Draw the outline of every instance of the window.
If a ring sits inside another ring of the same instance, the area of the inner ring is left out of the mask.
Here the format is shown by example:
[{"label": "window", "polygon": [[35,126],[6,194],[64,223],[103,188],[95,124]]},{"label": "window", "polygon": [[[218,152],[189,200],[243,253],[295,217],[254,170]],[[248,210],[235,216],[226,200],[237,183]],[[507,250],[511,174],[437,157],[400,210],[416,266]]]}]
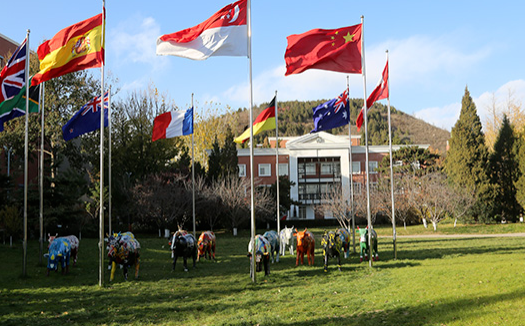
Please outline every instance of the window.
[{"label": "window", "polygon": [[306,175],[316,175],[316,164],[314,163],[306,163],[305,165],[305,169]]},{"label": "window", "polygon": [[288,164],[286,163],[284,164],[279,164],[279,176],[288,176],[289,172],[288,168]]},{"label": "window", "polygon": [[306,219],[307,215],[306,208],[305,206],[299,206],[299,219]]},{"label": "window", "polygon": [[378,163],[377,161],[369,161],[369,173],[377,173]]},{"label": "window", "polygon": [[331,163],[321,163],[321,173],[322,175],[333,174],[333,164]]},{"label": "window", "polygon": [[359,161],[356,161],[352,162],[352,173],[355,174],[360,174],[361,172],[361,163]]},{"label": "window", "polygon": [[271,164],[260,164],[258,165],[259,169],[259,176],[262,177],[267,176],[271,176]]},{"label": "window", "polygon": [[246,165],[244,164],[238,164],[239,172],[239,177],[246,177]]}]

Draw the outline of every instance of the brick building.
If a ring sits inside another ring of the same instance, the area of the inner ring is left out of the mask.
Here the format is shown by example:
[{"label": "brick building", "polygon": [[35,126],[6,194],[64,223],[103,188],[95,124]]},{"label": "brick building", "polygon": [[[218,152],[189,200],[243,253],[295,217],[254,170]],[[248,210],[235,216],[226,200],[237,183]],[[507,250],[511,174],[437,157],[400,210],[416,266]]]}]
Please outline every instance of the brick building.
[{"label": "brick building", "polygon": [[[301,202],[299,206],[293,206],[290,211],[281,213],[287,215],[287,219],[303,219],[330,218],[315,215],[314,207],[321,202],[322,196],[328,192],[332,186],[338,184],[349,189],[351,179],[356,193],[366,188],[366,168],[365,163],[366,147],[360,145],[360,136],[352,136],[352,179],[350,174],[349,136],[337,136],[324,132],[320,132],[296,137],[288,137],[280,138],[279,159],[279,175],[287,175],[295,184],[290,191],[292,199]],[[276,161],[275,138],[269,141],[273,148],[254,148],[254,177],[256,185],[270,185],[276,182]],[[369,165],[370,185],[375,184],[380,176],[376,170],[384,156],[388,155],[390,146],[382,146],[369,146]],[[238,149],[238,159],[239,173],[241,177],[250,178],[250,149]],[[402,146],[394,144],[393,151],[397,150]],[[415,145],[421,148],[428,148],[428,145]]]}]

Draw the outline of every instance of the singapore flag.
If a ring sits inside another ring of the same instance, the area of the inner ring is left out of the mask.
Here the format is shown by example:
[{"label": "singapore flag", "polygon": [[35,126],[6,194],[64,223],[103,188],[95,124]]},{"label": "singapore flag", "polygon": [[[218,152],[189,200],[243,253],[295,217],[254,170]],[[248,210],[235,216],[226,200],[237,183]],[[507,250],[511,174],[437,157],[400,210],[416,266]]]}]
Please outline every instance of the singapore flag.
[{"label": "singapore flag", "polygon": [[240,0],[224,7],[207,20],[196,26],[173,33],[160,36],[157,40],[156,55],[172,55],[197,60],[204,60],[211,56],[247,56],[248,49],[247,16],[247,0]]}]

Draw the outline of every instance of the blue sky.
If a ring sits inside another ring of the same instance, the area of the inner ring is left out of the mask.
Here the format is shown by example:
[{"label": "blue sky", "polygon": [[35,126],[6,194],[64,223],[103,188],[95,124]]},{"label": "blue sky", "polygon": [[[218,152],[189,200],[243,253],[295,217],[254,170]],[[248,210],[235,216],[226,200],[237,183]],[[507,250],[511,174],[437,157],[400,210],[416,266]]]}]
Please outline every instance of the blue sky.
[{"label": "blue sky", "polygon": [[[330,99],[340,94],[346,87],[346,74],[317,70],[310,70],[300,74],[284,77],[285,67],[284,56],[288,35],[303,33],[314,28],[332,29],[358,24],[364,15],[364,32],[367,94],[371,92],[377,83],[386,60],[385,50],[389,50],[390,64],[390,104],[398,109],[440,127],[450,130],[458,118],[464,89],[467,85],[483,121],[494,99],[499,107],[503,105],[511,98],[515,102],[525,104],[525,18],[525,2],[519,1],[377,1],[333,0],[316,1],[302,0],[252,0],[252,55],[254,104],[269,102],[278,90],[278,101]],[[152,84],[181,108],[189,107],[194,92],[196,109],[215,103],[219,108],[227,105],[235,110],[241,107],[249,107],[248,59],[241,57],[212,57],[204,61],[194,61],[182,58],[154,55],[157,36],[178,31],[199,24],[231,1],[204,0],[178,1],[107,0],[106,73],[118,77],[119,97],[124,99],[133,90],[145,90]],[[17,14],[4,14],[0,33],[18,42],[23,41],[27,29],[31,29],[30,46],[34,51],[44,39],[48,39],[63,28],[101,12],[102,1],[73,2],[62,0],[49,1],[42,7],[42,1],[26,0],[10,7]],[[363,76],[350,74],[350,97],[363,97]],[[27,17],[21,17],[23,8],[29,8]]]}]

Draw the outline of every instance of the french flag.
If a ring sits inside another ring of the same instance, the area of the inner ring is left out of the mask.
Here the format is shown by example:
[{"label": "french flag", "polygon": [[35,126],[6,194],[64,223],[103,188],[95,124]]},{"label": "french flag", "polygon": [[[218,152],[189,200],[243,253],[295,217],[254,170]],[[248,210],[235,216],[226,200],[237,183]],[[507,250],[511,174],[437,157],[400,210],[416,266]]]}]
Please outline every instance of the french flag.
[{"label": "french flag", "polygon": [[204,60],[211,56],[247,56],[248,48],[247,17],[247,0],[240,0],[224,7],[208,19],[200,24],[177,32],[160,36],[157,40],[156,55],[170,55],[188,58],[194,60]]},{"label": "french flag", "polygon": [[152,141],[180,136],[193,134],[193,107],[185,111],[172,111],[164,113],[158,116],[154,119],[154,123],[152,135]]}]

